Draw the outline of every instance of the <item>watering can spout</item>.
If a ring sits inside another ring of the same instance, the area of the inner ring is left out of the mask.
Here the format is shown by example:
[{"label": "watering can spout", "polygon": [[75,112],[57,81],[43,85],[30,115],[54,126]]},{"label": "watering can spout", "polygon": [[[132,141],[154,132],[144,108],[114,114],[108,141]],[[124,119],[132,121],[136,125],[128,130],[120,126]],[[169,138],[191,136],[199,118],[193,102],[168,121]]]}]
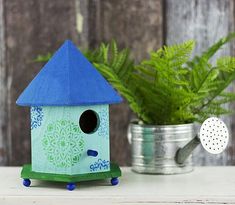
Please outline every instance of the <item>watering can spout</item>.
[{"label": "watering can spout", "polygon": [[182,148],[178,149],[178,150],[175,157],[175,161],[179,164],[183,164],[192,153],[195,148],[200,144],[200,140],[198,136],[196,134],[196,137],[195,137],[188,143]]}]

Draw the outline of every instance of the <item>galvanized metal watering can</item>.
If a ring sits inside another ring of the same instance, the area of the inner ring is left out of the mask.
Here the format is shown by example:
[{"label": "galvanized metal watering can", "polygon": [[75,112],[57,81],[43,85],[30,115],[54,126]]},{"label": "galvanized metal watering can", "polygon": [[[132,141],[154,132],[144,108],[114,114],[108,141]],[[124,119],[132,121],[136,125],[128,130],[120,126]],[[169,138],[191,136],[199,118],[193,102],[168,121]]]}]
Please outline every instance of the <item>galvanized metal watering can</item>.
[{"label": "galvanized metal watering can", "polygon": [[136,122],[132,122],[129,128],[128,135],[129,142],[131,143],[132,149],[132,167],[133,171],[140,173],[163,174],[176,174],[189,172],[193,170],[192,157],[191,155],[194,149],[200,144],[208,152],[214,154],[219,154],[226,148],[229,138],[229,132],[224,122],[217,118],[213,117],[204,121],[198,133],[196,133],[193,124],[173,125],[160,126],[140,125]]}]

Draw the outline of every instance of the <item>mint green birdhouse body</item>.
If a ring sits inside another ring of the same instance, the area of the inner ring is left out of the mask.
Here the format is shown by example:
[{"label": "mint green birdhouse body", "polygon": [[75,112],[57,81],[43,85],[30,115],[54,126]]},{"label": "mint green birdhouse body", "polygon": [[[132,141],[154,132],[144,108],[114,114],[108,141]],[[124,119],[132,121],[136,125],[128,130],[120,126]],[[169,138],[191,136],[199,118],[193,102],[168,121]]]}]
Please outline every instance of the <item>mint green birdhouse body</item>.
[{"label": "mint green birdhouse body", "polygon": [[[38,107],[31,107],[31,121],[32,155],[32,171],[44,173],[66,174],[71,175],[99,172],[109,171],[110,167],[109,136],[109,105],[94,105],[92,106],[69,106],[61,107],[57,106],[53,107],[48,106]],[[87,155],[87,150],[95,150],[99,154],[95,157]]]}]

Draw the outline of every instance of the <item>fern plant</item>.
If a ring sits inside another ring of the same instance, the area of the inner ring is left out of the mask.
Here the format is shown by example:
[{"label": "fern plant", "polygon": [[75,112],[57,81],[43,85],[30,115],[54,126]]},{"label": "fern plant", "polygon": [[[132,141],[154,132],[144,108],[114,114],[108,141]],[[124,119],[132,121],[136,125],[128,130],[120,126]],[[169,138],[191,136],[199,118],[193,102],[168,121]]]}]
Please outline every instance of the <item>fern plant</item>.
[{"label": "fern plant", "polygon": [[[150,53],[150,59],[146,59],[135,65],[133,60],[130,56],[128,48],[121,50],[117,48],[117,44],[113,41],[109,44],[101,44],[100,47],[92,51],[88,50],[84,52],[85,56],[90,60],[97,69],[129,103],[131,109],[143,123],[160,125],[179,124],[190,123],[196,121],[200,122],[211,116],[217,116],[232,113],[222,105],[235,100],[235,94],[225,90],[235,78],[235,58],[231,57],[224,57],[218,58],[214,66],[210,61],[211,57],[225,44],[235,37],[234,32],[226,37],[221,39],[201,55],[190,58],[194,48],[195,42],[191,40],[178,45],[164,46],[158,50]],[[39,56],[35,61],[47,61],[52,56],[49,54],[45,56]]]}]

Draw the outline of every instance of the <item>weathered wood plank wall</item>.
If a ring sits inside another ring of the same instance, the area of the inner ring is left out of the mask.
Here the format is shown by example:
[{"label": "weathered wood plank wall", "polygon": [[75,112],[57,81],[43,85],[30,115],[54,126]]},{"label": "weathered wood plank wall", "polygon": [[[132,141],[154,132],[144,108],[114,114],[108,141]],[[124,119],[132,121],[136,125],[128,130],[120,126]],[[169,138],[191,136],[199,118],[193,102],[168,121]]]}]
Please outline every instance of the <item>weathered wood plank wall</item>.
[{"label": "weathered wood plank wall", "polygon": [[[234,0],[215,0],[211,1],[205,0],[124,0],[71,0],[67,1],[61,0],[33,0],[29,1],[21,0],[0,0],[0,125],[0,165],[18,165],[30,161],[30,146],[28,109],[16,108],[15,99],[43,65],[30,61],[41,53],[53,52],[66,38],[72,39],[84,48],[97,46],[100,42],[116,39],[121,47],[130,47],[133,51],[133,55],[137,61],[147,56],[148,51],[158,48],[165,42],[169,43],[180,42],[194,37],[198,42],[195,53],[200,52],[220,37],[226,35],[232,28],[234,21],[233,13]],[[111,135],[112,159],[124,165],[130,165],[130,149],[126,137],[126,130],[130,119],[132,115],[126,103],[120,105],[111,106]],[[234,157],[235,146],[232,142],[229,151],[217,158],[212,158],[198,150],[196,163],[201,165],[210,164],[235,164]],[[228,46],[218,55],[231,54]]]},{"label": "weathered wood plank wall", "polygon": [[7,74],[5,63],[5,43],[4,32],[5,28],[4,27],[4,23],[3,0],[0,0],[0,164],[6,164],[7,162],[7,155],[8,157],[7,150],[7,136],[8,138],[6,126],[7,126],[7,111],[6,113],[7,107],[7,101],[6,103],[7,95],[7,89],[6,72]]},{"label": "weathered wood plank wall", "polygon": [[[10,165],[18,165],[30,161],[30,145],[29,112],[28,108],[20,108],[15,105],[15,102],[18,96],[41,68],[42,65],[32,62],[33,59],[40,53],[45,53],[49,51],[54,51],[67,38],[77,41],[77,36],[75,28],[76,22],[74,16],[75,16],[74,1],[52,0],[51,1],[43,0],[37,1],[13,0],[9,1],[3,0],[4,20],[5,37],[3,44],[6,48],[5,52],[5,56],[7,75],[7,83],[1,81],[1,86],[7,86],[7,98],[5,98],[5,103],[7,103],[7,130],[2,137],[7,140],[7,141],[10,146],[6,147],[13,150],[6,152],[7,164]],[[5,111],[6,108],[2,108],[5,109],[1,113]]]}]

